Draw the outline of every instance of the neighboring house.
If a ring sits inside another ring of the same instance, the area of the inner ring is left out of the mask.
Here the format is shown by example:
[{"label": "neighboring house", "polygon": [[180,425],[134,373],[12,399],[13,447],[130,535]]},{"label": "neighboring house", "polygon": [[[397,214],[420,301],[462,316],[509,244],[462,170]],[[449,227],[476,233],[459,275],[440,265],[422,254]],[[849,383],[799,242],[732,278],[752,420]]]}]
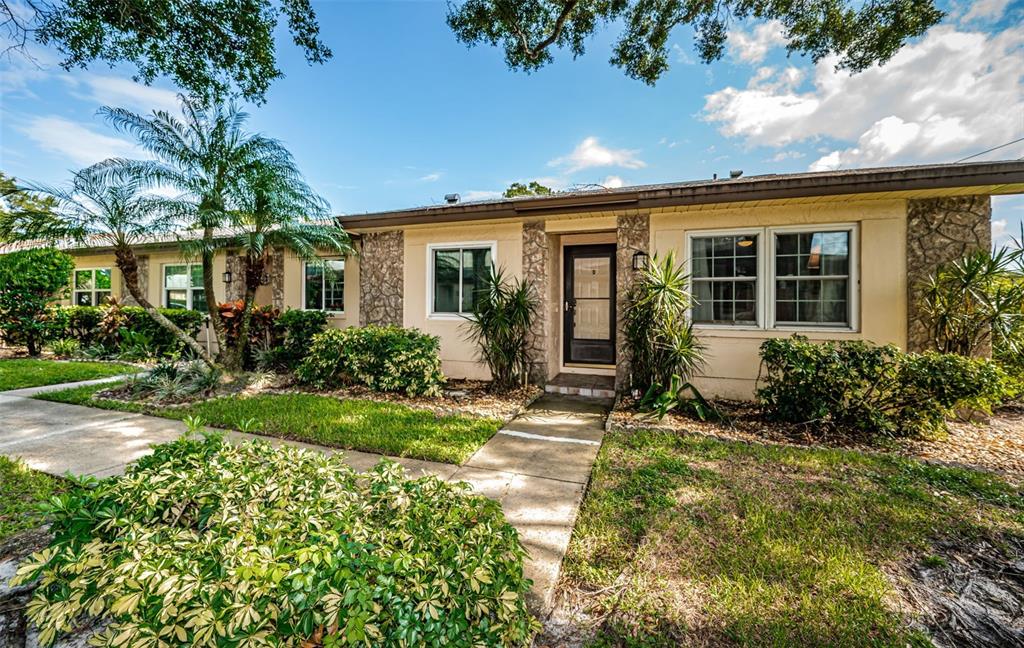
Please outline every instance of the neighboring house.
[{"label": "neighboring house", "polygon": [[[732,398],[751,398],[759,368],[758,347],[765,339],[799,333],[816,340],[861,339],[920,351],[926,345],[913,291],[937,265],[991,245],[991,195],[1024,193],[1024,161],[1009,161],[744,177],[452,204],[340,217],[340,222],[357,238],[360,256],[338,261],[339,278],[328,281],[287,254],[277,254],[259,303],[330,310],[335,326],[391,324],[417,328],[440,337],[443,369],[452,378],[486,378],[489,374],[465,336],[463,317],[472,309],[472,292],[490,263],[533,283],[544,305],[532,339],[535,377],[539,383],[568,375],[601,376],[621,387],[628,370],[620,324],[626,290],[648,255],[674,253],[688,268],[699,305],[691,313],[707,351],[707,367],[697,382],[706,394]],[[168,305],[196,305],[194,269],[181,264],[173,241],[142,251],[149,299]],[[82,283],[74,287],[78,303],[95,302],[107,288],[116,295],[121,289],[112,257],[97,250],[76,250]],[[219,298],[239,298],[242,286],[235,258],[228,253],[217,260]],[[221,282],[221,274],[234,267],[232,283]]]}]

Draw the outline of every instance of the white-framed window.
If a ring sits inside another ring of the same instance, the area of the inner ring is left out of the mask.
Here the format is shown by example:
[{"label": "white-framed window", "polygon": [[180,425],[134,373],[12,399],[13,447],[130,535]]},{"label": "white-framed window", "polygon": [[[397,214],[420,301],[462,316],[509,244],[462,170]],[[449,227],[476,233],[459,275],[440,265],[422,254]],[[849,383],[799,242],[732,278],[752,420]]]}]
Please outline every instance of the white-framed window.
[{"label": "white-framed window", "polygon": [[163,265],[163,306],[167,308],[177,308],[208,312],[203,284],[203,270],[201,264],[192,264],[182,263]]},{"label": "white-framed window", "polygon": [[430,315],[459,317],[471,314],[476,300],[482,289],[488,275],[494,267],[495,242],[474,242],[470,243],[438,244],[428,246],[428,307]]},{"label": "white-framed window", "polygon": [[761,262],[763,233],[757,230],[694,234],[690,238],[690,269],[693,292],[696,303],[691,312],[692,321],[701,324],[756,327],[760,325],[761,319],[760,314]]},{"label": "white-framed window", "polygon": [[73,304],[79,306],[100,306],[111,294],[111,283],[112,276],[110,268],[83,268],[74,270],[73,279]]},{"label": "white-framed window", "polygon": [[344,280],[345,260],[340,258],[333,259],[324,259],[321,263],[313,262],[304,262],[303,283],[303,308],[307,310],[321,310],[332,313],[344,313]]},{"label": "white-framed window", "polygon": [[794,330],[813,329],[854,330],[858,324],[857,226],[853,224],[787,226],[687,233],[687,256],[696,305],[691,309],[691,318],[698,326]]}]

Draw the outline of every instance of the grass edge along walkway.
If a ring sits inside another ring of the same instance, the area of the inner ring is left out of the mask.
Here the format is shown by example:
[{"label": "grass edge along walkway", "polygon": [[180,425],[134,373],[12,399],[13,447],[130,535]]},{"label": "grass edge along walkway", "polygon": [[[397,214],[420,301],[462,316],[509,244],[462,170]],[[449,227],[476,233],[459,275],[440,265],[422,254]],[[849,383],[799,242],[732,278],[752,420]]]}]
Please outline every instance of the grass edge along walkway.
[{"label": "grass edge along walkway", "polygon": [[21,389],[77,382],[135,373],[140,370],[136,366],[122,363],[86,361],[63,361],[34,358],[15,358],[11,359],[0,359],[0,392]]},{"label": "grass edge along walkway", "polygon": [[345,449],[461,465],[499,430],[503,423],[496,419],[454,414],[444,415],[399,404],[360,399],[342,399],[314,394],[263,394],[251,396],[231,396],[195,403],[184,407],[164,408],[93,398],[95,392],[112,387],[112,384],[83,386],[35,395],[36,399],[128,412],[133,412],[180,420],[192,416],[199,417],[209,426]]}]

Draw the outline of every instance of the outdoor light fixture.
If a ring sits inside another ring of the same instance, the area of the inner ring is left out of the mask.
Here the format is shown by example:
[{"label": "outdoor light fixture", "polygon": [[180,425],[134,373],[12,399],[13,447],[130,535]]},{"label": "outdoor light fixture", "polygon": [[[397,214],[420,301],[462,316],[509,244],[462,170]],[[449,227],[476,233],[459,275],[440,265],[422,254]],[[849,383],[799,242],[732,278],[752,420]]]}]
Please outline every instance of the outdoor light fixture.
[{"label": "outdoor light fixture", "polygon": [[740,247],[750,247],[754,242],[753,238],[749,237],[743,237],[738,240],[737,245]]},{"label": "outdoor light fixture", "polygon": [[647,269],[649,261],[649,255],[645,252],[641,250],[637,250],[632,257],[632,269],[636,271]]},{"label": "outdoor light fixture", "polygon": [[261,274],[260,279],[260,284],[263,285],[269,285],[270,283],[270,279],[269,275],[265,272]]},{"label": "outdoor light fixture", "polygon": [[231,283],[232,281],[232,272],[230,271],[225,271],[222,276],[224,284],[225,283]]}]

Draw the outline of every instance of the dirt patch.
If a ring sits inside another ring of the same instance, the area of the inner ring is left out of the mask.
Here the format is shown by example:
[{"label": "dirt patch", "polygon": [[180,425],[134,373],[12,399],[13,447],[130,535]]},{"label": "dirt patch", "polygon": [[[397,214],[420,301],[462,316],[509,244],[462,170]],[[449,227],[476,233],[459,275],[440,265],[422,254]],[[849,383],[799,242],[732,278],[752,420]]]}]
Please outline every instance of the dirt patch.
[{"label": "dirt patch", "polygon": [[903,592],[920,615],[918,623],[929,635],[936,647],[968,646],[991,647],[1024,646],[1024,539],[1009,539],[1005,546],[997,546],[984,541],[967,546],[950,544],[940,545],[933,556],[913,567]]},{"label": "dirt patch", "polygon": [[634,403],[627,401],[620,404],[610,416],[608,425],[613,429],[658,429],[702,435],[720,439],[753,443],[770,443],[802,447],[847,449],[873,453],[881,452],[938,463],[971,468],[996,473],[1014,485],[1024,484],[1024,407],[1014,406],[996,410],[991,417],[979,422],[950,421],[948,434],[936,439],[892,439],[871,445],[836,434],[824,437],[811,436],[805,428],[772,422],[763,418],[753,403],[719,402],[715,403],[728,417],[728,422],[707,422],[672,413],[659,421],[637,411]]}]

